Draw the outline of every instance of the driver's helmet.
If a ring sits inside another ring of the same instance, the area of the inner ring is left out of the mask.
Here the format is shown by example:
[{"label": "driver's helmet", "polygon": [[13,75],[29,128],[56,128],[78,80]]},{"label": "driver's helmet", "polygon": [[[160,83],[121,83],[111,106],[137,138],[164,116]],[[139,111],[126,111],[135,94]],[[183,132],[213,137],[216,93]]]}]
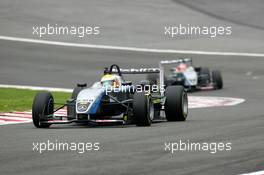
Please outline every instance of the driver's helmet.
[{"label": "driver's helmet", "polygon": [[101,82],[102,86],[103,86],[107,88],[111,87],[114,88],[119,88],[117,87],[121,86],[121,80],[120,76],[119,76],[115,74],[108,74],[104,75],[101,79]]},{"label": "driver's helmet", "polygon": [[183,72],[189,67],[187,66],[189,65],[182,63],[178,65],[176,69],[176,72]]}]

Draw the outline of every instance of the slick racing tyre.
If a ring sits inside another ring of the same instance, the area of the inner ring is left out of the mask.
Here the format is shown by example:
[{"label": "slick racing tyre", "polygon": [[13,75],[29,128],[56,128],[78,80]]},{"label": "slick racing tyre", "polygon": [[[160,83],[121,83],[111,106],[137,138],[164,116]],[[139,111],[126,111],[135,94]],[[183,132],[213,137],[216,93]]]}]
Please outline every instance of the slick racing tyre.
[{"label": "slick racing tyre", "polygon": [[187,94],[183,87],[181,86],[169,86],[166,88],[165,95],[166,99],[165,104],[165,112],[167,121],[185,121],[187,117],[188,113],[188,101]]},{"label": "slick racing tyre", "polygon": [[215,89],[222,89],[223,87],[223,82],[221,72],[219,70],[216,70],[212,71],[212,80],[215,87]]},{"label": "slick racing tyre", "polygon": [[42,121],[46,121],[49,120],[42,115],[46,115],[53,114],[54,108],[54,100],[52,94],[48,92],[40,92],[38,93],[37,93],[34,99],[32,109],[32,113],[33,123],[35,127],[40,128],[48,128],[51,124],[46,123],[42,123]]},{"label": "slick racing tyre", "polygon": [[146,96],[144,92],[140,92],[142,93],[136,93],[134,94],[133,105],[133,115],[135,119],[135,122],[137,126],[150,126],[152,121],[154,117],[154,105],[147,95]]}]

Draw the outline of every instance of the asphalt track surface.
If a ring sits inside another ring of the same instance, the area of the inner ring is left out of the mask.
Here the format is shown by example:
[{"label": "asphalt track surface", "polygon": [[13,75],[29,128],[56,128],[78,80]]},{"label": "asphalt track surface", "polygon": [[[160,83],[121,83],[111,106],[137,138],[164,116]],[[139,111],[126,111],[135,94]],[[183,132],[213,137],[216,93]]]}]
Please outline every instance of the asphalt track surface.
[{"label": "asphalt track surface", "polygon": [[[264,124],[263,120],[264,114],[263,102],[264,72],[264,58],[254,57],[220,56],[139,53],[130,51],[115,51],[34,44],[10,41],[0,41],[0,84],[7,84],[47,86],[71,88],[78,82],[86,82],[90,84],[100,77],[104,67],[114,63],[126,68],[133,67],[157,66],[158,61],[164,58],[172,58],[184,56],[193,57],[195,64],[202,65],[222,70],[224,79],[224,89],[219,91],[201,92],[192,94],[202,96],[220,96],[244,98],[246,102],[237,106],[196,109],[191,109],[187,122],[165,123],[157,123],[149,127],[123,126],[97,127],[75,126],[76,125],[53,126],[49,129],[35,129],[32,124],[5,125],[0,127],[0,166],[1,174],[103,174],[236,174],[264,169],[264,141],[263,134]],[[184,4],[180,5],[171,0],[167,4],[157,0],[151,5],[152,10],[160,6],[166,9],[168,7],[181,9],[188,5],[181,17],[194,20],[198,19],[205,22],[219,20],[219,18],[208,17],[208,13],[215,12],[214,16],[225,15],[224,19],[231,18],[234,26],[243,29],[222,45],[228,51],[228,46],[234,45],[234,51],[254,51],[260,51],[259,42],[263,40],[262,24],[252,19],[262,4],[259,0],[254,2],[254,7],[246,9],[254,14],[239,15],[239,10],[236,14],[219,13],[223,10],[227,10],[224,5],[213,6],[213,2],[201,1],[197,4],[186,1],[197,8],[190,8],[190,4]],[[35,4],[28,1],[29,7],[25,4],[11,4],[7,1],[1,1],[1,8],[7,8],[14,9],[19,6],[17,13],[9,14],[1,18],[1,35],[22,36],[27,37],[26,26],[34,24],[34,20],[41,20],[45,23],[47,19],[41,15],[48,9],[45,5],[41,11],[34,10],[24,13],[41,14],[36,17],[28,16],[27,20],[18,15]],[[32,151],[32,142],[47,142],[47,140],[53,141],[82,142],[100,142],[100,150],[80,154],[73,151],[69,152],[46,152],[42,154]],[[232,151],[213,153],[199,151],[189,152],[179,151],[173,154],[164,151],[164,142],[178,142],[180,139],[184,141],[199,142],[232,142]],[[106,39],[101,39],[100,44],[124,45],[128,44],[143,46],[141,40],[145,40],[136,34],[139,29],[132,27],[127,33],[128,39],[115,38],[113,30],[108,32]],[[122,6],[121,2],[115,1],[111,3],[94,1],[91,6],[102,6],[102,14],[118,7],[127,7],[129,12],[138,7],[137,13],[145,15],[144,8],[148,9],[146,0],[137,6],[129,1]],[[206,47],[210,50],[219,50],[221,41],[216,40],[216,45],[205,39],[194,39],[194,43],[190,45],[191,49]],[[159,40],[159,37],[148,38],[149,32],[146,37],[146,45]],[[14,29],[6,30],[13,25],[18,25],[17,28],[21,27],[20,33]],[[239,38],[244,34],[242,30],[253,33],[243,38]],[[248,6],[247,2],[235,1],[231,3],[241,3],[240,6]],[[161,47],[165,41],[161,41],[158,45],[154,42],[153,47]],[[69,4],[64,6],[62,13],[71,8]],[[183,41],[182,48],[187,48],[189,41]],[[205,6],[210,10],[207,14],[201,12]],[[134,77],[127,77],[137,81],[143,76]],[[245,25],[240,22],[233,23],[234,20],[249,23]],[[106,25],[119,25],[110,21]],[[82,8],[75,4],[72,9]],[[98,17],[99,21],[104,21],[104,17]],[[134,34],[135,38],[131,42],[130,37]],[[122,10],[117,10],[117,13],[126,13]],[[54,19],[60,20],[59,13]],[[75,21],[76,16],[68,20]],[[205,4],[202,8],[199,4]],[[193,16],[187,14],[198,14]],[[253,20],[243,20],[249,18]],[[245,42],[250,40],[250,44]]]}]

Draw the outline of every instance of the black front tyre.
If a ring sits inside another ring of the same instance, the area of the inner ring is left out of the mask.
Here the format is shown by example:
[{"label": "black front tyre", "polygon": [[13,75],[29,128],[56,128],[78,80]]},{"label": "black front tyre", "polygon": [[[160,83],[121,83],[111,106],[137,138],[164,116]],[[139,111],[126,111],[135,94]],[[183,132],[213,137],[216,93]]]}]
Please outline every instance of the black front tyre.
[{"label": "black front tyre", "polygon": [[166,99],[165,106],[165,112],[167,121],[185,121],[187,117],[188,113],[188,100],[186,90],[185,92],[184,87],[180,86],[169,86],[166,88],[165,95]]},{"label": "black front tyre", "polygon": [[54,108],[54,100],[52,94],[48,92],[40,92],[38,93],[37,93],[34,99],[32,107],[32,117],[34,126],[38,128],[48,128],[51,124],[46,123],[42,123],[42,121],[46,121],[49,119],[45,118],[45,115],[53,114]]},{"label": "black front tyre", "polygon": [[134,94],[133,105],[133,115],[135,119],[135,122],[137,126],[150,126],[152,121],[151,121],[154,117],[154,106],[153,104],[147,95],[146,96],[144,92],[140,92],[142,93],[136,93]]},{"label": "black front tyre", "polygon": [[212,71],[212,80],[215,87],[215,89],[222,89],[223,87],[223,82],[221,72],[219,70],[216,70]]}]

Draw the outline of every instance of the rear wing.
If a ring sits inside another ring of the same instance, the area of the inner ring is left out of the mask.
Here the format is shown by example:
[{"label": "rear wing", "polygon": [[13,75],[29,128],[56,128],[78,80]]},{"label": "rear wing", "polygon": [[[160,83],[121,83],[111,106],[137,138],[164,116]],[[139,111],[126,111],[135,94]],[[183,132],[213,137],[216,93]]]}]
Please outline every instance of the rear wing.
[{"label": "rear wing", "polygon": [[[120,72],[123,74],[145,74],[154,73],[158,73],[160,72],[159,68],[142,68],[134,69],[136,68],[133,68],[129,69],[120,69]],[[116,71],[118,70],[113,70]]]},{"label": "rear wing", "polygon": [[165,65],[166,64],[180,64],[181,63],[192,64],[192,58],[178,58],[180,59],[170,60],[164,60],[160,62]]},{"label": "rear wing", "polygon": [[119,68],[119,66],[115,64],[114,64],[110,66],[110,69],[109,69],[106,67],[104,71],[104,74],[115,73],[121,76],[123,75],[121,74],[142,74],[155,73],[159,73],[159,68],[137,68],[123,69]]}]

